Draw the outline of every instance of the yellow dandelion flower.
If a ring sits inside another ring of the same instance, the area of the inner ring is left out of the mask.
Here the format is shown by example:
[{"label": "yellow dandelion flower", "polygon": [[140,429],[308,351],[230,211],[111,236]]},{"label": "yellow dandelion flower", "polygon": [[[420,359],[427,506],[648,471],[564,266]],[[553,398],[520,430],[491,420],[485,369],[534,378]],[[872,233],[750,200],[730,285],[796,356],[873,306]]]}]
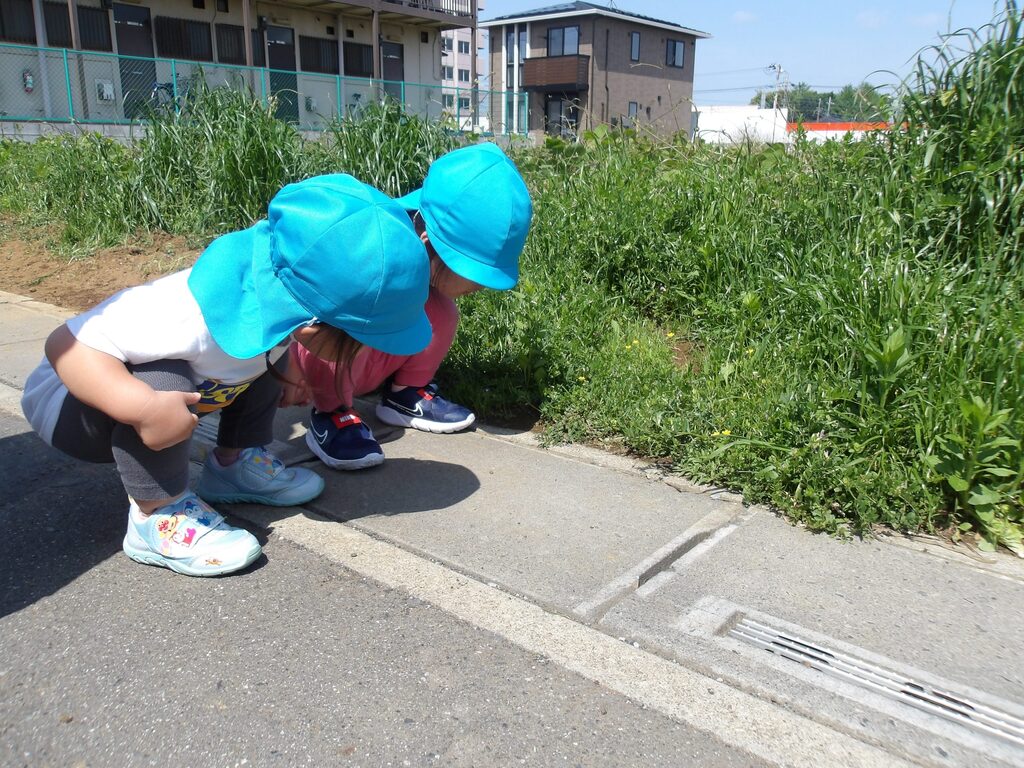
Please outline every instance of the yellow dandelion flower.
[{"label": "yellow dandelion flower", "polygon": [[586,377],[581,375],[581,376],[578,377],[578,381],[583,382],[587,381],[586,380]]},{"label": "yellow dandelion flower", "polygon": [[670,339],[674,337],[675,336],[674,332],[668,332],[665,337]]},{"label": "yellow dandelion flower", "polygon": [[715,431],[711,433],[711,436],[719,436],[721,433],[719,431]]},{"label": "yellow dandelion flower", "polygon": [[750,347],[745,350],[745,354],[749,356],[753,354],[755,350],[753,349],[755,348]]},{"label": "yellow dandelion flower", "polygon": [[726,429],[721,431],[722,436],[728,436],[732,434],[730,429]]}]

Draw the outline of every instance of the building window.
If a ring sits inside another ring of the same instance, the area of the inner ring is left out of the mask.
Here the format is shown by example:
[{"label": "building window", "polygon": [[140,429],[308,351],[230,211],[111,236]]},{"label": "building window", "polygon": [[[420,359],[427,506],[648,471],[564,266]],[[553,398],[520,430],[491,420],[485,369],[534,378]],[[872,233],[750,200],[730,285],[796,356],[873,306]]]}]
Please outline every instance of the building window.
[{"label": "building window", "polygon": [[44,22],[47,45],[52,47],[71,48],[72,44],[68,11],[68,7],[65,3],[43,2]]},{"label": "building window", "polygon": [[450,37],[442,37],[442,52],[451,52],[453,49],[453,39]]},{"label": "building window", "polygon": [[469,41],[463,40],[458,40],[458,53],[463,54],[470,54],[470,45]]},{"label": "building window", "polygon": [[108,11],[102,8],[78,6],[78,15],[80,44],[83,50],[108,51],[113,51],[110,29]]},{"label": "building window", "polygon": [[299,35],[300,51],[300,70],[308,72],[314,72],[338,75],[339,71],[337,44],[335,40],[326,38],[319,38]]},{"label": "building window", "polygon": [[221,63],[245,65],[244,32],[242,26],[225,24],[214,24],[214,30],[217,53],[217,61]]},{"label": "building window", "polygon": [[521,85],[523,81],[524,62],[527,55],[528,44],[527,43],[527,30],[525,26],[518,33],[519,54],[518,63],[518,81]]},{"label": "building window", "polygon": [[16,43],[36,44],[36,39],[32,4],[31,0],[1,0],[0,5],[0,40]]},{"label": "building window", "polygon": [[[215,35],[217,50],[217,61],[221,63],[245,65],[244,34],[243,27],[237,25],[221,24],[215,24]],[[253,66],[264,66],[264,54],[262,34],[259,30],[253,29],[252,37]]]},{"label": "building window", "polygon": [[450,65],[442,65],[442,80],[449,80],[449,81],[454,79],[454,67]]},{"label": "building window", "polygon": [[636,118],[638,111],[638,102],[630,101],[628,104],[628,111],[627,113],[629,118]]},{"label": "building window", "polygon": [[684,64],[684,41],[670,39],[667,40],[666,55],[666,65],[670,67],[683,68]]},{"label": "building window", "polygon": [[640,60],[640,32],[630,32],[630,41],[631,51],[630,55],[631,61],[636,62]]},{"label": "building window", "polygon": [[579,49],[579,26],[548,28],[548,56],[578,55]]},{"label": "building window", "polygon": [[452,109],[454,106],[454,95],[450,94],[442,94],[442,104],[445,109]]},{"label": "building window", "polygon": [[216,5],[217,11],[220,13],[229,13],[229,0],[217,0]]},{"label": "building window", "polygon": [[204,22],[168,17],[157,16],[154,20],[154,28],[158,56],[170,58],[179,58],[200,61],[213,61],[213,56],[210,24]]},{"label": "building window", "polygon": [[470,101],[469,97],[459,97],[459,110],[468,110],[470,107]]},{"label": "building window", "polygon": [[373,50],[371,45],[345,42],[343,48],[344,74],[347,76],[373,78]]},{"label": "building window", "polygon": [[470,73],[469,69],[464,69],[460,68],[458,71],[458,81],[468,83],[470,82]]},{"label": "building window", "polygon": [[[108,12],[101,8],[78,6],[79,33],[82,50],[112,51]],[[67,5],[65,3],[44,2],[43,9],[47,43],[50,47],[72,48],[71,32]]]},{"label": "building window", "polygon": [[509,90],[513,89],[515,73],[515,45],[516,37],[514,27],[510,26],[506,28],[505,42],[506,58],[505,88]]}]

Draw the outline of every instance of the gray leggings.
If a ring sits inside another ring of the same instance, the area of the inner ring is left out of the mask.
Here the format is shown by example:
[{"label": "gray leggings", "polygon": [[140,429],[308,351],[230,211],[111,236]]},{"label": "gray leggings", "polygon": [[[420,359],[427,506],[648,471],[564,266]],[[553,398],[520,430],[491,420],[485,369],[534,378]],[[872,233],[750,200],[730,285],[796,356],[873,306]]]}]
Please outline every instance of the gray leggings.
[{"label": "gray leggings", "polygon": [[[189,479],[190,438],[163,450],[155,451],[145,446],[135,429],[112,419],[100,410],[84,404],[69,393],[65,399],[53,433],[53,446],[76,459],[97,463],[115,463],[127,493],[135,499],[150,500],[177,496],[187,490]],[[273,421],[280,396],[280,386],[269,373],[259,377],[229,405],[219,410],[218,445],[228,448],[245,448],[265,445],[272,441]],[[127,366],[134,376],[158,391],[195,392],[188,363],[180,360],[163,360],[141,365]]]}]

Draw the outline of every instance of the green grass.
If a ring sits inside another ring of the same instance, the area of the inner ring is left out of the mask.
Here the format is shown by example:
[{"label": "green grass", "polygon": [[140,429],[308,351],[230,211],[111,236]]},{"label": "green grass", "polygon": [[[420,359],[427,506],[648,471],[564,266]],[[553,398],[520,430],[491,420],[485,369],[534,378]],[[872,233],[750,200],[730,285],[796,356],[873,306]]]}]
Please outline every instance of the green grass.
[{"label": "green grass", "polygon": [[[1008,3],[1004,14],[986,29],[962,32],[923,57],[895,116],[902,129],[868,141],[776,148],[694,146],[602,131],[573,146],[560,141],[513,152],[533,192],[536,216],[523,258],[521,283],[509,293],[481,292],[460,301],[463,323],[441,375],[447,394],[493,419],[531,408],[541,413],[547,440],[597,441],[656,458],[691,477],[739,489],[748,500],[769,503],[814,529],[859,534],[881,525],[901,530],[947,529],[1022,553],[1024,453],[1023,243],[1024,49],[1017,5]],[[455,145],[444,127],[415,120],[389,104],[334,125],[321,141],[305,141],[255,100],[215,91],[200,92],[180,117],[168,116],[131,150],[94,137],[46,140],[30,146],[0,143],[0,210],[21,220],[60,220],[68,242],[102,243],[143,227],[211,235],[252,222],[281,183],[328,171],[348,171],[394,195],[418,185],[431,159]]]}]

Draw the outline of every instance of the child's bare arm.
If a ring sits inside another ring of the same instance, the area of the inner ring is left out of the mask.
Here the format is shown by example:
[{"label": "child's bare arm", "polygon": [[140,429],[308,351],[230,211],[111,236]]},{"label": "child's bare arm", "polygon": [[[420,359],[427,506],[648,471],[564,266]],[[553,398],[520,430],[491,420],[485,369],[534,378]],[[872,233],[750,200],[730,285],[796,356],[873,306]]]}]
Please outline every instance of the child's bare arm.
[{"label": "child's bare arm", "polygon": [[72,394],[82,402],[102,411],[115,420],[133,426],[148,447],[155,450],[160,450],[182,441],[190,435],[199,419],[186,406],[199,402],[200,394],[195,392],[158,392],[130,374],[123,362],[110,355],[78,342],[66,325],[62,325],[48,337],[45,347],[45,354],[56,372]]}]

